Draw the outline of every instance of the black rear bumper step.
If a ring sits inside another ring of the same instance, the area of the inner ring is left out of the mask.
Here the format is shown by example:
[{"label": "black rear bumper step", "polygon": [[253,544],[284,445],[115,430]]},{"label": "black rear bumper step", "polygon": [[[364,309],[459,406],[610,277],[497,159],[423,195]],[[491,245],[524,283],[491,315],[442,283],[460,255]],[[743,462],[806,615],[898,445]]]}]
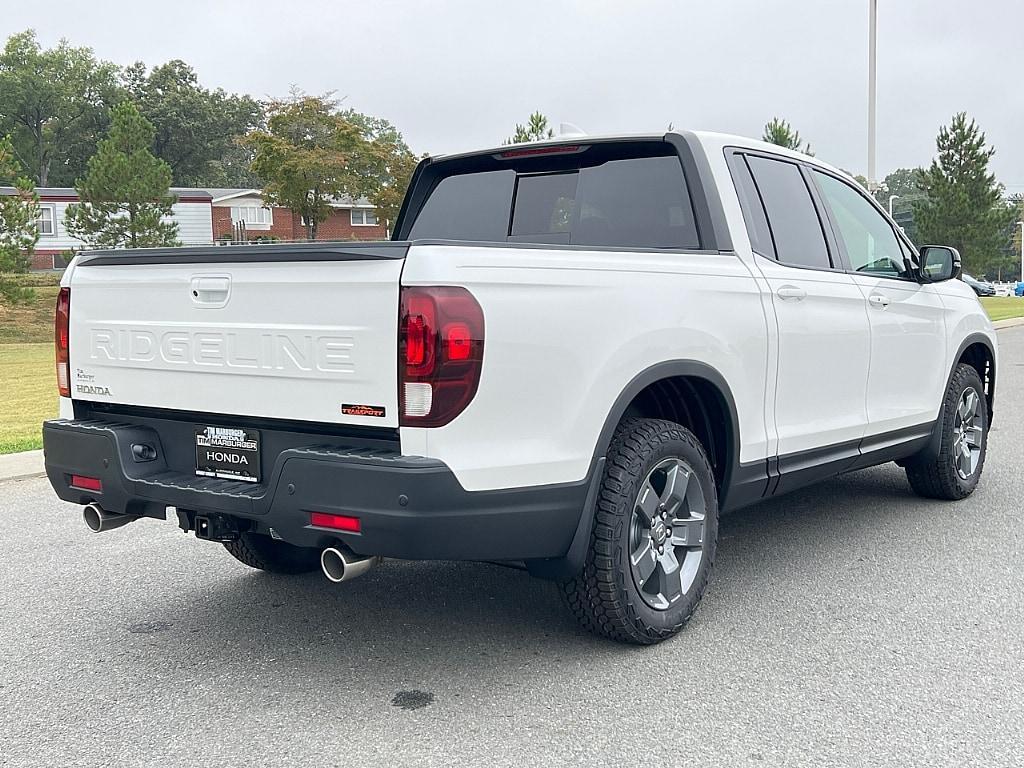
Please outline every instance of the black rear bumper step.
[{"label": "black rear bumper step", "polygon": [[[79,504],[96,502],[108,511],[163,519],[168,506],[200,513],[228,515],[248,521],[247,528],[300,546],[325,547],[341,539],[357,554],[413,559],[492,560],[531,560],[564,557],[576,535],[592,478],[575,483],[488,491],[467,492],[444,462],[380,448],[322,444],[287,448],[265,459],[266,467],[260,484],[202,477],[168,466],[160,434],[150,425],[92,419],[47,421],[43,426],[46,473],[59,498]],[[327,530],[310,525],[311,511],[360,517],[360,533]],[[71,475],[99,478],[103,486],[99,492],[71,487]],[[132,446],[141,442],[156,447],[157,458],[142,462],[133,458]]]}]

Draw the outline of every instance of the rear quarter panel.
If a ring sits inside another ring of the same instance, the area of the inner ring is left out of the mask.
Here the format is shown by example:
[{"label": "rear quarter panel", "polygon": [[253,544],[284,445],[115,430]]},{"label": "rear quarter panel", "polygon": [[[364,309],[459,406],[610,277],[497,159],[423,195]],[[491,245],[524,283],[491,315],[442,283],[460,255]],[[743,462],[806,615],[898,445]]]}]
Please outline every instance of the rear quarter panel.
[{"label": "rear quarter panel", "polygon": [[713,367],[729,383],[739,416],[740,458],[744,462],[765,457],[764,399],[767,361],[766,323],[759,290],[747,267],[733,254],[621,252],[562,249],[413,244],[402,277],[403,285],[458,285],[466,287],[481,304],[485,317],[484,362],[479,390],[465,412],[443,428],[401,428],[403,452],[437,458],[447,463],[468,491],[580,481],[587,474],[602,429],[615,401],[632,379],[652,365],[666,361],[695,360]]}]

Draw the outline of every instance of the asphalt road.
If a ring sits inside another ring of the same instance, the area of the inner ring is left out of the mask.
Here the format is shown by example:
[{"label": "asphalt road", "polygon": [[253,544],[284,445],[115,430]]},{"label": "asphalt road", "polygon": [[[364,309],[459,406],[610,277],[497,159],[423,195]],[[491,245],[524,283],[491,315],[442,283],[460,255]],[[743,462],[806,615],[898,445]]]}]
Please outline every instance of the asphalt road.
[{"label": "asphalt road", "polygon": [[88,534],[75,507],[54,499],[45,480],[12,481],[0,489],[0,764],[41,766],[104,765],[630,765],[665,766],[886,765],[1024,765],[1024,525],[1021,520],[1024,402],[1024,328],[1000,332],[1002,356],[996,418],[984,479],[971,499],[952,505],[914,498],[896,465],[859,472],[724,518],[714,580],[692,622],[678,638],[646,650],[616,645],[582,633],[560,605],[553,587],[516,571],[484,564],[390,562],[354,583],[331,586],[320,575],[286,578],[250,572],[218,547],[179,533],[172,523],[145,521],[102,536]]}]

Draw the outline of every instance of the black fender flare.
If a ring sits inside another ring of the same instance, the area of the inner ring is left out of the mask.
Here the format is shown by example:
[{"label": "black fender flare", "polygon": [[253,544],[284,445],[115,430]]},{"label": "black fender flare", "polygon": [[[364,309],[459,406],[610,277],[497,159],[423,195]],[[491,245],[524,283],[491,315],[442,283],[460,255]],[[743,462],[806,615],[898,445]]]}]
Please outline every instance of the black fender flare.
[{"label": "black fender flare", "polygon": [[[992,359],[992,378],[990,382],[990,390],[988,394],[989,420],[990,428],[994,411],[994,404],[996,384],[996,376],[995,364],[996,356],[994,347],[990,338],[984,334],[976,332],[968,335],[961,343],[952,359],[943,393],[947,391],[958,366],[966,350],[973,345],[980,343],[986,347]],[[928,443],[921,453],[928,456],[937,456],[940,450],[942,435],[942,415],[940,411]]]},{"label": "black fender flare", "polygon": [[[569,579],[583,568],[593,526],[593,509],[602,478],[608,450],[616,428],[636,396],[648,386],[664,379],[686,376],[705,380],[716,388],[724,400],[731,426],[730,434],[726,434],[726,455],[729,461],[723,472],[722,490],[719,501],[719,510],[723,508],[731,490],[734,473],[739,466],[739,427],[738,414],[731,389],[720,372],[711,366],[695,360],[675,360],[655,364],[636,375],[623,389],[612,404],[599,435],[591,464],[586,501],[581,511],[580,520],[567,553],[564,557],[526,563],[532,576],[559,581]],[[762,460],[759,465],[767,464]]]}]

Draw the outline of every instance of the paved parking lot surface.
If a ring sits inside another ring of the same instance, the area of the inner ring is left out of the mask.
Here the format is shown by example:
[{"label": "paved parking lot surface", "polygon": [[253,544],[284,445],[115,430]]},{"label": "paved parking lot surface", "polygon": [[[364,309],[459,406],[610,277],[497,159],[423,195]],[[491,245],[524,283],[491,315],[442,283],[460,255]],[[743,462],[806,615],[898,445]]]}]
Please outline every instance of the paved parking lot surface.
[{"label": "paved parking lot surface", "polygon": [[1002,356],[996,418],[984,480],[973,498],[953,505],[914,498],[895,464],[859,472],[724,518],[715,573],[703,604],[681,637],[649,649],[619,646],[583,634],[560,605],[554,588],[514,570],[486,564],[388,562],[364,578],[335,587],[318,575],[286,578],[251,572],[216,546],[184,535],[171,523],[144,521],[102,536],[88,534],[75,507],[57,501],[42,478],[0,484],[0,766],[184,765],[310,766],[315,765],[888,765],[1024,765],[1024,482],[1024,328],[1000,332]]}]

